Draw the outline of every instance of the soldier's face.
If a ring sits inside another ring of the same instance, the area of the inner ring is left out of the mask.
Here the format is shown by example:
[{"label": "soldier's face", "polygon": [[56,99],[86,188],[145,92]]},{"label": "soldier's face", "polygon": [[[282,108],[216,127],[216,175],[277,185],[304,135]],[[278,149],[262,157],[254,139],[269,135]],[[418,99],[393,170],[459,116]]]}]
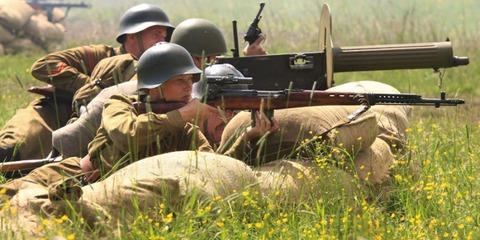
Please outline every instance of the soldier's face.
[{"label": "soldier's face", "polygon": [[183,102],[187,103],[191,100],[192,88],[192,84],[193,76],[189,74],[190,75],[182,75],[174,77],[170,79],[161,85],[161,89],[165,101]]},{"label": "soldier's face", "polygon": [[135,34],[126,34],[125,40],[123,44],[126,51],[131,54],[137,59],[138,59],[145,50],[151,47],[155,44],[159,42],[165,42],[167,35],[167,28],[160,26],[153,26]]}]

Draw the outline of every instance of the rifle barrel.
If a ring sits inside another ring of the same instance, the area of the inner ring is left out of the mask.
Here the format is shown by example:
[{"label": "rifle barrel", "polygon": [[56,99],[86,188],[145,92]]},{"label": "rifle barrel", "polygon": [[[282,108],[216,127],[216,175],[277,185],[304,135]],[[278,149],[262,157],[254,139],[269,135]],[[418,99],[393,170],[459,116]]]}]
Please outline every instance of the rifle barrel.
[{"label": "rifle barrel", "polygon": [[44,159],[41,159],[25,160],[9,162],[5,162],[0,164],[0,172],[11,172],[16,171],[33,169],[58,160],[58,158],[48,158]]}]

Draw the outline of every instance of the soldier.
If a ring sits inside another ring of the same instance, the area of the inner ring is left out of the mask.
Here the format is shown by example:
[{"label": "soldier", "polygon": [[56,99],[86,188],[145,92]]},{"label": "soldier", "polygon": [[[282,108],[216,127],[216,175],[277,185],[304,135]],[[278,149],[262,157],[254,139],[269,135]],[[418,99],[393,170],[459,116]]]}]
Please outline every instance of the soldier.
[{"label": "soldier", "polygon": [[[18,111],[14,117],[8,121],[0,133],[0,160],[5,161],[45,157],[51,151],[51,131],[65,125],[72,112],[71,100],[61,99],[57,96],[70,96],[86,85],[89,91],[99,92],[101,88],[113,84],[114,79],[120,81],[129,80],[135,73],[134,62],[147,48],[160,41],[169,40],[174,28],[170,23],[166,14],[156,6],[145,4],[140,4],[127,10],[120,20],[120,32],[116,39],[122,44],[122,48],[115,48],[105,45],[93,45],[74,48],[50,54],[36,61],[32,67],[32,76],[51,85],[55,90],[57,98],[51,97],[44,97],[34,101],[26,108]],[[130,54],[119,55],[126,52]],[[99,61],[106,58],[109,60]],[[80,98],[77,93],[76,98]]]},{"label": "soldier", "polygon": [[[92,140],[99,125],[101,117],[97,116],[101,110],[97,108],[102,106],[108,97],[114,94],[132,94],[135,90],[135,84],[124,84],[119,88],[109,89],[96,99],[94,106],[90,104],[88,114],[83,115],[81,121],[70,125],[55,131],[53,135],[53,146],[65,156],[83,156],[86,152],[88,142]],[[173,32],[171,42],[179,44],[188,50],[194,59],[196,66],[200,68],[202,60],[201,61],[202,52],[206,57],[205,62],[211,63],[218,55],[224,54],[227,50],[224,37],[220,29],[214,24],[208,20],[195,18],[185,20],[179,24]],[[208,124],[201,123],[199,125],[212,145],[219,143],[222,127],[225,123],[222,119],[214,116],[210,118]],[[101,89],[88,84],[76,93],[77,95],[94,96]],[[209,129],[203,129],[207,124]],[[227,71],[232,70],[227,68]],[[235,72],[230,73],[235,74]]]},{"label": "soldier", "polygon": [[[6,194],[13,197],[19,190],[32,187],[45,188],[52,184],[49,196],[57,196],[65,187],[59,184],[71,179],[82,180],[89,182],[95,181],[101,176],[105,176],[139,159],[167,152],[194,149],[202,151],[213,151],[205,137],[193,124],[198,112],[200,119],[204,118],[212,111],[216,109],[191,98],[192,88],[192,83],[199,80],[201,71],[194,64],[188,52],[180,46],[172,43],[162,43],[148,49],[139,61],[138,72],[139,79],[137,85],[139,96],[114,95],[106,104],[102,116],[102,123],[94,139],[89,145],[88,155],[83,158],[73,157],[35,169],[25,177],[14,180],[0,186],[7,190]],[[244,133],[225,153],[230,156],[241,158],[244,154],[248,142],[261,136],[268,131],[273,132],[278,128],[278,123],[273,120],[273,126],[264,115],[258,114],[256,120],[258,124]],[[185,106],[163,114],[151,112],[140,114],[133,106],[133,102],[138,100],[148,102],[185,102]]]}]

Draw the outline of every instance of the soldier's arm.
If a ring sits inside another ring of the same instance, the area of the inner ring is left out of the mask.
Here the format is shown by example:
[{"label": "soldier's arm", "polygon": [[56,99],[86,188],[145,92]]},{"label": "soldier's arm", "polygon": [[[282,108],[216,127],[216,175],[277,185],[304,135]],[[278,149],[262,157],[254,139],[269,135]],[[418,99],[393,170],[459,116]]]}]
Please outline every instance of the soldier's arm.
[{"label": "soldier's arm", "polygon": [[183,130],[186,124],[180,115],[178,110],[171,111],[165,114],[158,114],[150,112],[143,114],[138,114],[133,106],[133,100],[123,95],[114,95],[106,104],[102,113],[102,126],[106,131],[114,146],[124,152],[128,152],[132,143],[141,148],[166,138]]},{"label": "soldier's arm", "polygon": [[124,54],[102,59],[94,68],[87,83],[75,92],[73,99],[74,103],[78,105],[87,105],[94,97],[100,93],[102,89],[130,80],[135,75],[136,71],[135,64],[136,66],[136,60],[129,54]]},{"label": "soldier's arm", "polygon": [[104,45],[91,45],[87,46],[77,47],[49,54],[39,59],[32,65],[31,70],[32,76],[41,81],[52,85],[57,89],[73,93],[86,83],[96,64],[102,59],[114,55],[116,50],[110,46]]}]

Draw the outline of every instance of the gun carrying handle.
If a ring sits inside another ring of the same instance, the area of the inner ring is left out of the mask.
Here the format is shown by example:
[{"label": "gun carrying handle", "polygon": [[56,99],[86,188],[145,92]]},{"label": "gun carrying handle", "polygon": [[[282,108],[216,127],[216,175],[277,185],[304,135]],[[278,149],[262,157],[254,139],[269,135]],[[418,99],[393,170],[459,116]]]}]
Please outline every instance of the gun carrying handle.
[{"label": "gun carrying handle", "polygon": [[[268,109],[270,110],[264,110],[263,112],[267,117],[269,120],[272,125],[273,123],[272,119],[274,115],[274,110],[272,109]],[[260,110],[254,109],[252,109],[251,112],[251,116],[252,122],[251,126],[254,127],[256,126],[256,113]]]}]

